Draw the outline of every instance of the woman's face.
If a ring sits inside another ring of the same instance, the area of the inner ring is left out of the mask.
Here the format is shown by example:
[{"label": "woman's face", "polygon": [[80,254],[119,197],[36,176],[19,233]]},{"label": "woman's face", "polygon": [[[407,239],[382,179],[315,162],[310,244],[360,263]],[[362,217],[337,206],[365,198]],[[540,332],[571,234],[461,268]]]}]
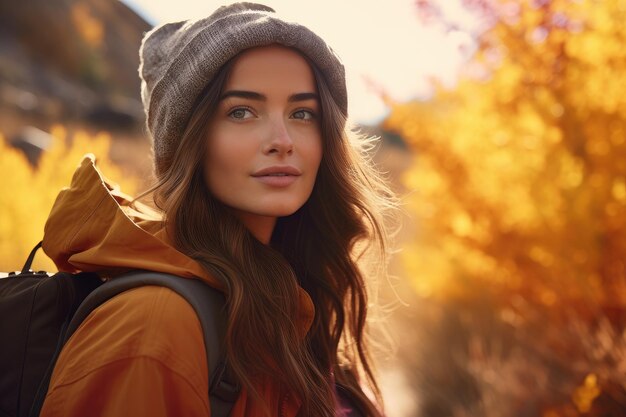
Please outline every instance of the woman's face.
[{"label": "woman's face", "polygon": [[205,180],[210,191],[219,201],[232,208],[249,228],[249,223],[270,221],[272,228],[277,217],[290,215],[299,209],[307,200],[312,192],[322,155],[322,143],[319,118],[320,108],[314,76],[310,67],[302,56],[287,48],[273,45],[247,50],[237,57],[223,90],[217,109],[209,124],[207,140],[207,154],[204,160]]}]

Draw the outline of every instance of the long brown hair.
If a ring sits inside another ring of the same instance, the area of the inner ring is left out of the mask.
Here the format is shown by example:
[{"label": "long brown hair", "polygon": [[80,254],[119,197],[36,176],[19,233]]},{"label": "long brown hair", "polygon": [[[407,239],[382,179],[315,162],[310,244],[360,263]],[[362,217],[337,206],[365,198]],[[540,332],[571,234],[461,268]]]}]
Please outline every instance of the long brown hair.
[{"label": "long brown hair", "polygon": [[[323,156],[311,197],[299,210],[290,216],[279,218],[269,246],[259,243],[229,209],[212,196],[205,184],[202,163],[206,151],[207,125],[213,115],[234,60],[225,64],[207,87],[189,119],[179,147],[165,172],[157,172],[157,183],[151,190],[155,204],[163,211],[165,224],[177,248],[198,262],[208,272],[222,281],[227,289],[228,318],[225,346],[228,363],[241,384],[258,400],[263,401],[254,383],[269,378],[290,388],[301,401],[300,415],[330,417],[335,415],[336,404],[333,380],[352,393],[357,406],[366,416],[382,416],[382,398],[370,363],[365,330],[368,301],[365,280],[357,259],[373,253],[385,264],[387,237],[383,216],[393,204],[392,194],[373,167],[368,152],[369,142],[346,127],[346,119],[333,99],[321,72],[309,61],[315,75],[321,107],[320,124],[323,141]],[[314,322],[303,341],[295,318],[298,312],[299,285],[309,293],[315,306]],[[374,401],[363,393],[360,383],[367,384],[376,397]]]}]

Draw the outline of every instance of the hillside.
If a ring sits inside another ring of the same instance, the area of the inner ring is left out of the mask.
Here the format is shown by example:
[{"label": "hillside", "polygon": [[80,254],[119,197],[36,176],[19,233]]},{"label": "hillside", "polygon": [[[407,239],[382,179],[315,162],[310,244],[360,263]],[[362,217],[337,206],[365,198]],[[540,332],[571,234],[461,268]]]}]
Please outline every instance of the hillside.
[{"label": "hillside", "polygon": [[150,29],[150,25],[123,3],[115,0],[31,0],[27,2],[0,0],[0,128],[6,134],[20,125],[29,124],[45,127],[51,123],[70,123],[79,121],[98,128],[115,129],[134,129],[144,124],[140,100],[140,89],[137,69],[139,64],[138,51],[143,33]]}]

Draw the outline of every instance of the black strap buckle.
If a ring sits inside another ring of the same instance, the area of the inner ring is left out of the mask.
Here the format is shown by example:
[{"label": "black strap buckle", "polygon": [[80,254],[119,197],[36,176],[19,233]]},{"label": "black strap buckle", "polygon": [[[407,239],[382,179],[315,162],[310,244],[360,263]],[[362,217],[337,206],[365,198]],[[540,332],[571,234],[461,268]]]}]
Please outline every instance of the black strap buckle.
[{"label": "black strap buckle", "polygon": [[209,390],[209,394],[218,398],[226,402],[233,403],[236,401],[239,395],[241,388],[239,384],[231,381],[236,381],[236,379],[232,377],[227,366],[226,360],[222,360],[218,366],[210,383]]}]

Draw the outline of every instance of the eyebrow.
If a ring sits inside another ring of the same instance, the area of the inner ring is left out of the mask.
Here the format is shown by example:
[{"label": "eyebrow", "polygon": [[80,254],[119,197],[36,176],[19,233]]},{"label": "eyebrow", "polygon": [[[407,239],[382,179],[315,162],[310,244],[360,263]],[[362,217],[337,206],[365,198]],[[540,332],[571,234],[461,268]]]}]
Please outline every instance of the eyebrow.
[{"label": "eyebrow", "polygon": [[[220,101],[230,97],[235,97],[254,100],[261,101],[267,101],[267,97],[264,95],[256,92],[239,90],[229,90],[222,94]],[[296,102],[310,100],[315,100],[319,101],[319,96],[315,93],[309,92],[304,93],[299,93],[293,94],[288,97],[288,102]]]}]

